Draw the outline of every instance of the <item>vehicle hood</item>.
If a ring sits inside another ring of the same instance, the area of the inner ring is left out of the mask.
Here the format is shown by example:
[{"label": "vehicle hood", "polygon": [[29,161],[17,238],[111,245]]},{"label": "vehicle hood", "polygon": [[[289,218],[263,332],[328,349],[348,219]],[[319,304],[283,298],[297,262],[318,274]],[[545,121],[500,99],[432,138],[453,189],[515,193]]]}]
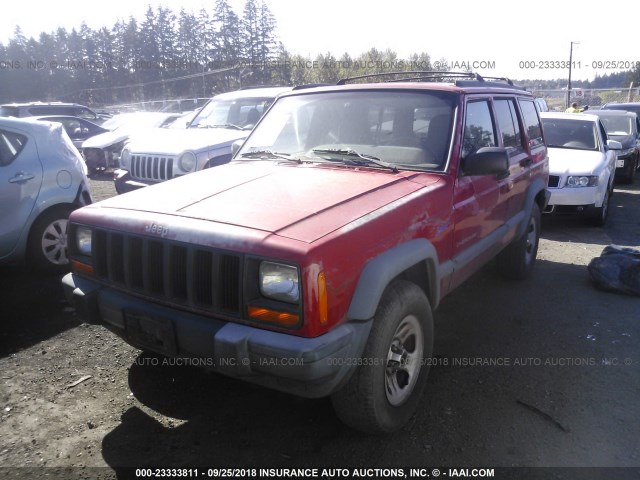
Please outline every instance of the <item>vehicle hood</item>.
[{"label": "vehicle hood", "polygon": [[129,128],[122,128],[114,131],[106,132],[89,138],[82,143],[82,148],[96,148],[103,149],[119,143],[128,139],[134,130]]},{"label": "vehicle hood", "polygon": [[605,155],[599,151],[592,151],[572,149],[554,148],[552,147],[548,149],[549,163],[549,173],[553,175],[585,174],[596,174],[601,171],[605,164]]},{"label": "vehicle hood", "polygon": [[246,137],[251,132],[232,129],[220,128],[189,128],[187,129],[157,129],[132,136],[129,146],[131,153],[174,155],[178,155],[185,151],[199,152],[208,150],[212,147],[229,143]]},{"label": "vehicle hood", "polygon": [[[109,199],[94,205],[99,208],[113,208],[172,215],[250,228],[310,243],[354,221],[439,180],[439,176],[409,172],[395,173],[383,170],[345,168],[334,166],[280,164],[262,161],[238,161],[196,173]],[[420,181],[411,181],[414,176],[421,176]]]}]

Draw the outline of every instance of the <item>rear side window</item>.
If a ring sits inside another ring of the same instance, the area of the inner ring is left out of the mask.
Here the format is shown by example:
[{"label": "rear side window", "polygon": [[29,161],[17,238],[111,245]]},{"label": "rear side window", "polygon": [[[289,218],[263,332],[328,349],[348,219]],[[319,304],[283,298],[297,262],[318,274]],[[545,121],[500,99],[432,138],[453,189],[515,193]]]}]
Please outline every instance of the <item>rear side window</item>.
[{"label": "rear side window", "polygon": [[0,130],[0,166],[6,166],[13,162],[13,161],[26,145],[27,137],[16,133]]},{"label": "rear side window", "polygon": [[500,99],[495,101],[494,105],[498,123],[503,142],[503,146],[510,149],[522,149],[522,138],[513,100]]},{"label": "rear side window", "polygon": [[519,102],[522,113],[525,126],[529,140],[529,146],[532,148],[543,144],[542,127],[533,101],[531,100],[520,99]]},{"label": "rear side window", "polygon": [[72,113],[67,108],[60,106],[44,106],[40,107],[28,107],[29,114],[33,116],[52,115],[67,115]]},{"label": "rear side window", "polygon": [[466,158],[469,154],[473,153],[479,149],[485,147],[497,146],[495,139],[495,133],[492,115],[488,101],[476,101],[467,103],[465,122],[464,135],[462,150],[462,158]]}]

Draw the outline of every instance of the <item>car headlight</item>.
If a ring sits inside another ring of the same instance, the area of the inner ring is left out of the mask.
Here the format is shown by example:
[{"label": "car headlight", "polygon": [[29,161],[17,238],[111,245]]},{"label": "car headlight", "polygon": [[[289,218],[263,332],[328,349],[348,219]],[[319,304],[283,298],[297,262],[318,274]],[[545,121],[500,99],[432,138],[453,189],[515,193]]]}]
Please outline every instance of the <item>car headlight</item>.
[{"label": "car headlight", "polygon": [[566,185],[569,187],[589,187],[598,185],[598,176],[568,176]]},{"label": "car headlight", "polygon": [[76,246],[78,250],[82,255],[91,256],[92,250],[92,230],[86,227],[78,227],[75,234],[76,240]]},{"label": "car headlight", "polygon": [[298,271],[296,267],[267,261],[263,261],[260,265],[259,272],[260,291],[262,295],[270,299],[282,301],[290,303],[298,303],[300,296]]},{"label": "car headlight", "polygon": [[130,166],[131,154],[128,148],[123,148],[122,152],[121,152],[119,161],[120,165],[121,168],[128,171],[130,170]]},{"label": "car headlight", "polygon": [[185,152],[179,159],[179,167],[182,171],[186,172],[190,172],[195,170],[196,164],[196,159],[195,155],[191,152]]}]

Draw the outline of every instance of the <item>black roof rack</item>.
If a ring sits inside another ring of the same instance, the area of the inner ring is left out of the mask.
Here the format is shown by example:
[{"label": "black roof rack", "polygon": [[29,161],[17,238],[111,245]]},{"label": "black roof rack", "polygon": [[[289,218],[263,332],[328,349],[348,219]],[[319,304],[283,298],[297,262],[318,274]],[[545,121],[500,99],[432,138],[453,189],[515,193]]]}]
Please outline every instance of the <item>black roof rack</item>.
[{"label": "black roof rack", "polygon": [[324,83],[315,83],[311,84],[305,84],[295,85],[292,90],[300,90],[304,89],[311,88],[326,86],[331,86],[334,84]]},{"label": "black roof rack", "polygon": [[523,90],[526,89],[514,85],[510,79],[505,77],[490,77],[482,76],[476,73],[470,72],[436,71],[399,71],[356,76],[342,79],[338,81],[337,85],[343,85],[355,80],[375,78],[395,77],[384,81],[389,83],[396,82],[427,81],[441,81],[448,80],[454,82],[455,85],[461,87],[475,87],[480,86],[508,88]]},{"label": "black roof rack", "polygon": [[457,77],[471,78],[482,82],[484,78],[477,74],[470,72],[431,71],[399,71],[395,72],[390,72],[370,74],[344,78],[338,81],[336,85],[344,85],[351,81],[369,78],[378,78],[402,75],[411,75],[414,77],[407,77],[400,79],[386,80],[389,81],[404,81],[418,79],[450,78]]}]

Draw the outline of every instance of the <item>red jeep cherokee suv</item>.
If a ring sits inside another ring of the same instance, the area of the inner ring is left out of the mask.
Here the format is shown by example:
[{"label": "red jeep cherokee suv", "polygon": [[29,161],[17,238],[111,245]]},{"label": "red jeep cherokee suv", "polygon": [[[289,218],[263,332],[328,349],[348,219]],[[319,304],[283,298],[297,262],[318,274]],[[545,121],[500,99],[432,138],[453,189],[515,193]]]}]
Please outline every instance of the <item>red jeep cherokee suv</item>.
[{"label": "red jeep cherokee suv", "polygon": [[279,97],[236,153],[231,163],[85,207],[71,214],[69,244],[73,271],[63,279],[66,294],[84,321],[102,324],[136,347],[168,355],[208,360],[219,373],[305,397],[331,396],[337,414],[348,425],[367,432],[391,431],[402,426],[417,408],[426,379],[433,342],[433,311],[444,297],[496,255],[499,269],[510,278],[524,278],[531,272],[537,252],[541,212],[547,201],[548,160],[539,117],[531,94],[502,79],[489,79],[466,73],[416,72],[379,76],[378,83],[363,83],[367,78],[344,80],[335,86],[296,89]]}]

